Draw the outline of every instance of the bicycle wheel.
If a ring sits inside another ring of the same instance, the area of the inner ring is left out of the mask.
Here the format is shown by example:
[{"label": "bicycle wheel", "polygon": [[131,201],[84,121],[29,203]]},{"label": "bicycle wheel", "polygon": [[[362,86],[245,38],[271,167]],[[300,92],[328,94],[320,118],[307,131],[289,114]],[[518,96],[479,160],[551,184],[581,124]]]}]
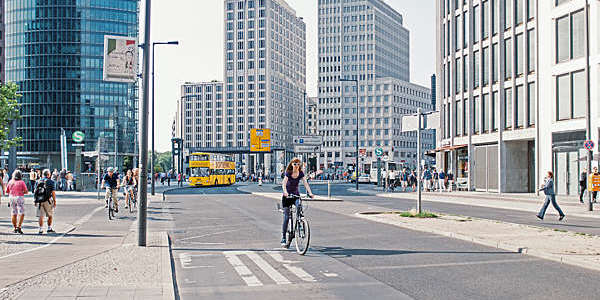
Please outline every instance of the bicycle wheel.
[{"label": "bicycle wheel", "polygon": [[296,222],[297,226],[295,232],[295,241],[296,249],[298,254],[303,255],[307,252],[310,242],[310,229],[308,220],[303,217]]},{"label": "bicycle wheel", "polygon": [[130,194],[128,197],[128,204],[130,213],[133,213],[134,212],[133,207],[133,202],[131,198],[133,197]]},{"label": "bicycle wheel", "polygon": [[109,198],[108,205],[108,217],[109,221],[110,219],[111,221],[114,216],[113,211],[112,205],[113,207],[112,198]]}]

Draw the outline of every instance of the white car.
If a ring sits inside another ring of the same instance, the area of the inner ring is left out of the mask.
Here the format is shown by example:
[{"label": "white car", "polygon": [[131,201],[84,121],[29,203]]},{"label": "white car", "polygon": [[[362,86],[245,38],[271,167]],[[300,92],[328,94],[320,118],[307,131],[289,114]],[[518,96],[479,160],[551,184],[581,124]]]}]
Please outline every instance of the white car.
[{"label": "white car", "polygon": [[369,175],[365,174],[359,176],[358,181],[360,183],[368,183],[370,182],[370,178]]}]

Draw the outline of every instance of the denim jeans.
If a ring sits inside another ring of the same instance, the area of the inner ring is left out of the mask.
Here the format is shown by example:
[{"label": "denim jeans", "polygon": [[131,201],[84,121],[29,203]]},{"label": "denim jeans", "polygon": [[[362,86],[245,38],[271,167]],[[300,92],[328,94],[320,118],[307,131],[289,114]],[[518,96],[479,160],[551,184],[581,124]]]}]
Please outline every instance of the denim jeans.
[{"label": "denim jeans", "polygon": [[537,216],[539,216],[543,218],[545,214],[546,210],[550,203],[551,202],[554,208],[558,211],[560,216],[564,216],[564,214],[560,207],[557,204],[555,195],[546,195],[546,199],[544,204],[541,209]]},{"label": "denim jeans", "polygon": [[[286,234],[288,227],[288,225],[290,221],[290,217],[291,205],[286,207],[284,201],[282,201],[283,210],[284,214],[283,212],[284,217],[283,218],[282,231],[282,235],[284,239],[286,238]],[[295,202],[295,204],[297,208],[300,207],[300,201],[298,198]]]}]

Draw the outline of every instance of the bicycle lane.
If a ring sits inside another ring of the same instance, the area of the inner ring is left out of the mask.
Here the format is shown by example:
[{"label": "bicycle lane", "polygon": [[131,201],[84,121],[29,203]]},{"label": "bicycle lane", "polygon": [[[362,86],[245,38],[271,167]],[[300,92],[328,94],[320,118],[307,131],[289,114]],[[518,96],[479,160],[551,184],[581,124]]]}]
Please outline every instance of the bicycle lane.
[{"label": "bicycle lane", "polygon": [[33,207],[27,210],[32,216],[26,218],[24,229],[26,234],[21,236],[10,233],[2,233],[0,237],[3,241],[4,250],[0,260],[0,269],[6,271],[0,273],[0,291],[9,288],[18,283],[36,276],[72,263],[98,254],[120,245],[127,234],[135,215],[121,213],[116,220],[108,222],[103,203],[95,199],[90,199],[75,204],[67,202],[62,202],[58,199],[54,228],[58,233],[37,235],[37,224]]},{"label": "bicycle lane", "polygon": [[[303,297],[325,299],[364,299],[368,297],[376,299],[411,299],[404,294],[345,265],[328,256],[316,251],[309,251],[306,256],[300,256],[292,249],[281,249],[279,245],[281,222],[281,212],[277,211],[274,202],[261,197],[243,194],[219,195],[184,195],[168,196],[168,201],[179,202],[170,207],[180,213],[174,218],[175,226],[170,233],[178,290],[181,299],[280,299],[284,297],[298,298]],[[318,229],[313,234],[321,234]]]}]

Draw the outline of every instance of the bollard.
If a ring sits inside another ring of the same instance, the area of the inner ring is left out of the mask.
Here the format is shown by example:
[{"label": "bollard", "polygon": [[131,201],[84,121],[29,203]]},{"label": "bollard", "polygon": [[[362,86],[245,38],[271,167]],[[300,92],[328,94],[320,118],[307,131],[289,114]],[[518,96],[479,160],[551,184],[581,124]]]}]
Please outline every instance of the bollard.
[{"label": "bollard", "polygon": [[331,200],[331,181],[329,181],[327,182],[328,192],[328,199]]}]

